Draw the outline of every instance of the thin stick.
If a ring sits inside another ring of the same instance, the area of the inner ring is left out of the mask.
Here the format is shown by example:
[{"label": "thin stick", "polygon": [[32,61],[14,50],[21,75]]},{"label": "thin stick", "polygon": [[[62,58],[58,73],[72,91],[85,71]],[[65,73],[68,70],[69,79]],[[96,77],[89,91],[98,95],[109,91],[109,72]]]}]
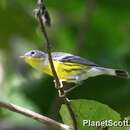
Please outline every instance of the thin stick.
[{"label": "thin stick", "polygon": [[64,91],[63,87],[59,79],[54,66],[51,54],[51,43],[50,43],[48,35],[44,24],[45,24],[43,20],[43,14],[45,10],[45,12],[47,11],[43,2],[43,0],[38,0],[37,3],[37,12],[36,12],[40,25],[40,27],[44,37],[45,37],[47,49],[48,57],[51,68],[51,70],[53,74],[55,80],[56,86],[56,87],[60,92],[61,96],[62,94],[62,98],[63,98],[66,105],[71,116],[73,123],[74,130],[77,130],[77,123],[76,118],[71,106],[70,102],[66,96],[65,92]]},{"label": "thin stick", "polygon": [[44,124],[45,124],[50,127],[57,130],[72,130],[72,128],[64,124],[58,122],[47,117],[34,112],[30,110],[16,105],[9,103],[7,103],[0,101],[0,108],[4,108],[11,111],[18,113],[31,118]]}]

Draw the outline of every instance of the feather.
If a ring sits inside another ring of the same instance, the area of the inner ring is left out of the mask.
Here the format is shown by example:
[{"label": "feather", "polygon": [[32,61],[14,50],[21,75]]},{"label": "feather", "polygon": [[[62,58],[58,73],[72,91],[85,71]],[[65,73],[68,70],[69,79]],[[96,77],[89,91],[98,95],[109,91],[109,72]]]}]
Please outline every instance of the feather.
[{"label": "feather", "polygon": [[58,61],[66,63],[65,62],[75,63],[85,65],[94,66],[98,66],[98,65],[90,61],[85,59],[78,56],[72,55],[67,53],[59,52],[53,52],[52,55],[54,60],[58,60]]}]

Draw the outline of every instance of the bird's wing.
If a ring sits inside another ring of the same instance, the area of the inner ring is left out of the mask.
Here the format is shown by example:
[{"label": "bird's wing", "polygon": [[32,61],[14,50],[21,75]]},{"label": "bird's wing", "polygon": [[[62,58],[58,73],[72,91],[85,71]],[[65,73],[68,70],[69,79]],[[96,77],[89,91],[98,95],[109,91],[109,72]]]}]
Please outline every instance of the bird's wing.
[{"label": "bird's wing", "polygon": [[79,64],[93,66],[98,66],[98,65],[90,61],[85,59],[78,56],[73,55],[71,54],[60,52],[53,52],[52,55],[53,59],[56,60],[63,62],[77,63]]}]

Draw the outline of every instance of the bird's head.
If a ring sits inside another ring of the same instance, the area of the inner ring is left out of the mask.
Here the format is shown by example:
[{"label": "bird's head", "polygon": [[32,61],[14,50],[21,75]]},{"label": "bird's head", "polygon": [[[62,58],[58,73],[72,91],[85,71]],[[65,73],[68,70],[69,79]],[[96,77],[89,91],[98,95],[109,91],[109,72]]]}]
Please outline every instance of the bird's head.
[{"label": "bird's head", "polygon": [[26,63],[27,63],[34,67],[38,66],[42,63],[43,65],[44,61],[48,60],[47,59],[47,54],[41,51],[37,50],[31,50],[27,52],[22,56],[19,56],[24,59]]}]

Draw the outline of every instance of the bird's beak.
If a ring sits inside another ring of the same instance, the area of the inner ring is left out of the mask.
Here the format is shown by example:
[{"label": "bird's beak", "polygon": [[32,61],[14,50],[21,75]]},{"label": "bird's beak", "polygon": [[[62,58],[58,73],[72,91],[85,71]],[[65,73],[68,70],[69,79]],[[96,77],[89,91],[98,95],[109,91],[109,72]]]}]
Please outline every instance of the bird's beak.
[{"label": "bird's beak", "polygon": [[18,56],[23,59],[27,56]]}]

